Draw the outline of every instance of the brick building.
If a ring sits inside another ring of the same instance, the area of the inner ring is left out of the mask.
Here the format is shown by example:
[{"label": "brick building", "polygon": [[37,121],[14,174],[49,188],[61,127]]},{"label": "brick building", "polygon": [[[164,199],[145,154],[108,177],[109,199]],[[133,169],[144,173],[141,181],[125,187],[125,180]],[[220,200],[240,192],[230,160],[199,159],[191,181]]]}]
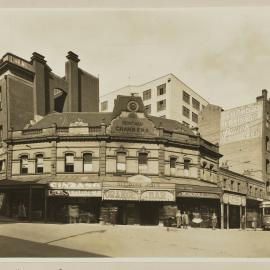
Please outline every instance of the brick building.
[{"label": "brick building", "polygon": [[[23,203],[26,207],[27,217],[31,220],[40,219],[64,222],[69,208],[74,206],[80,214],[94,217],[95,222],[107,220],[110,213],[114,213],[118,224],[137,224],[158,225],[165,219],[167,210],[177,206],[180,210],[188,213],[191,225],[196,226],[192,221],[194,217],[199,217],[203,220],[200,226],[205,227],[211,226],[211,215],[215,212],[218,217],[218,222],[220,227],[236,227],[240,225],[240,213],[246,213],[247,184],[251,184],[258,190],[260,198],[264,198],[264,190],[261,182],[222,170],[223,179],[220,179],[219,162],[220,155],[217,146],[203,139],[194,131],[176,121],[148,115],[141,98],[132,96],[118,96],[112,113],[82,112],[74,112],[50,113],[24,130],[10,131],[7,141],[8,151],[7,179],[0,181],[0,191],[3,195],[2,213],[17,218],[19,205]],[[236,188],[227,186],[223,188],[224,178],[235,179]]]},{"label": "brick building", "polygon": [[[32,56],[30,61],[21,58],[10,53],[5,54],[0,60],[0,138],[1,142],[7,138],[8,130],[12,128],[15,130],[20,130],[30,123],[38,120],[46,115],[55,111],[60,112],[87,112],[89,111],[98,112],[99,86],[99,79],[78,67],[79,58],[74,52],[68,52],[67,59],[65,66],[65,76],[61,77],[53,73],[43,56],[35,52]],[[3,178],[5,178],[6,147],[4,143],[0,149],[0,172]]]},{"label": "brick building", "polygon": [[270,155],[270,148],[269,144],[270,132],[270,102],[267,97],[267,91],[263,90],[261,96],[256,97],[256,102],[227,110],[223,110],[219,107],[214,105],[208,105],[205,110],[201,114],[199,118],[199,131],[203,138],[219,145],[220,152],[223,156],[220,161],[226,165],[229,169],[238,173],[246,175],[268,184],[270,180],[270,169],[269,165]]}]

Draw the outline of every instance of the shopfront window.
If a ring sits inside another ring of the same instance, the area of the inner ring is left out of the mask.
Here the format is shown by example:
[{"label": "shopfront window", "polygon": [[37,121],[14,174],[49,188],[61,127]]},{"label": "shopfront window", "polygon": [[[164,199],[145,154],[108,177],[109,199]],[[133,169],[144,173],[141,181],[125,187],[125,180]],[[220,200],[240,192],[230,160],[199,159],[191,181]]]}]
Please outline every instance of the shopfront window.
[{"label": "shopfront window", "polygon": [[117,152],[116,161],[116,168],[117,172],[125,172],[126,170],[126,153],[124,152]]},{"label": "shopfront window", "polygon": [[84,173],[91,172],[93,170],[92,159],[92,154],[90,153],[85,153],[83,156],[83,171]]},{"label": "shopfront window", "polygon": [[190,161],[191,163],[190,159],[184,159],[184,176],[189,176],[190,172]]},{"label": "shopfront window", "polygon": [[28,174],[28,157],[27,155],[23,155],[22,157],[21,155],[20,164],[20,170],[21,174]]},{"label": "shopfront window", "polygon": [[4,172],[5,170],[5,160],[0,160],[0,173]]},{"label": "shopfront window", "polygon": [[71,153],[65,155],[65,172],[74,172],[74,154],[69,154]]},{"label": "shopfront window", "polygon": [[36,173],[43,173],[44,169],[44,163],[43,156],[42,154],[38,154],[37,156],[36,154]]}]

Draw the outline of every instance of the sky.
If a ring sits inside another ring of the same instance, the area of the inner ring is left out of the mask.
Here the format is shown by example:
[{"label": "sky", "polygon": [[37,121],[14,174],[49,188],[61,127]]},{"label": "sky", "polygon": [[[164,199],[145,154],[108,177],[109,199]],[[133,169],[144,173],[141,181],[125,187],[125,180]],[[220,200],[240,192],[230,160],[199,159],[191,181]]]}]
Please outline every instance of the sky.
[{"label": "sky", "polygon": [[100,95],[104,94],[122,87],[128,84],[141,84],[167,74],[172,73],[211,103],[219,105],[225,109],[254,102],[261,93],[261,89],[268,89],[270,93],[270,5],[259,7],[191,7],[150,9],[146,8],[136,9],[77,9],[73,8],[69,9],[0,9],[0,37],[0,58],[8,51],[30,61],[32,53],[36,51],[45,56],[48,64],[56,74],[63,76],[67,52],[71,50],[79,55],[81,68],[100,78]]}]

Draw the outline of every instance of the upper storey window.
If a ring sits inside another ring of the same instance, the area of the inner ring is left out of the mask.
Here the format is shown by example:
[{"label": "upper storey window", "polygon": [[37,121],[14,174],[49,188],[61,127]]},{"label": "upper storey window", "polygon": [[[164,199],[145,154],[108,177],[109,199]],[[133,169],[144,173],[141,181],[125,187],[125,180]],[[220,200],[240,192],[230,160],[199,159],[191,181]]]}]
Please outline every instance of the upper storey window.
[{"label": "upper storey window", "polygon": [[92,154],[90,153],[85,153],[83,156],[83,169],[84,173],[91,172],[93,170],[92,161]]},{"label": "upper storey window", "polygon": [[69,153],[65,155],[65,172],[74,172],[74,154]]},{"label": "upper storey window", "polygon": [[166,84],[162,84],[162,85],[157,86],[157,96],[163,95],[166,94]]},{"label": "upper storey window", "polygon": [[21,155],[20,162],[20,170],[21,174],[28,174],[28,157],[27,155],[23,155],[22,157]]},{"label": "upper storey window", "polygon": [[144,101],[147,100],[151,99],[151,89],[149,89],[143,92],[143,99]]},{"label": "upper storey window", "polygon": [[107,111],[108,109],[108,101],[105,101],[101,103],[101,111]]},{"label": "upper storey window", "polygon": [[43,173],[44,169],[44,161],[43,156],[42,154],[38,154],[37,156],[36,154],[36,173]]},{"label": "upper storey window", "polygon": [[188,104],[190,104],[190,96],[187,92],[183,91],[183,101],[187,103]]}]

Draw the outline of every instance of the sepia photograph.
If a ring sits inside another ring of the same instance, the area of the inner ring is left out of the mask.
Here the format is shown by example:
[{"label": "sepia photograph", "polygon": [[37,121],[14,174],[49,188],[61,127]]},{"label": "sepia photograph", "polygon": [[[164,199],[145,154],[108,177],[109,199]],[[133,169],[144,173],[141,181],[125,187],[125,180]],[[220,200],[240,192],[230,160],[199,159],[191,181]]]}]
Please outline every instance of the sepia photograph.
[{"label": "sepia photograph", "polygon": [[180,263],[190,263],[185,269],[203,268],[204,262],[211,261],[216,268],[223,269],[222,262],[238,262],[238,270],[245,261],[247,270],[255,267],[250,262],[261,262],[260,268],[269,267],[270,247],[270,13],[270,1],[184,1],[133,1],[82,1],[76,5],[71,1],[26,2],[6,1],[0,3],[1,40],[0,45],[0,268],[22,270],[35,263],[35,269],[89,269],[91,263],[105,263],[101,267],[120,270],[132,266],[131,262],[152,262],[151,267],[180,267]]}]

